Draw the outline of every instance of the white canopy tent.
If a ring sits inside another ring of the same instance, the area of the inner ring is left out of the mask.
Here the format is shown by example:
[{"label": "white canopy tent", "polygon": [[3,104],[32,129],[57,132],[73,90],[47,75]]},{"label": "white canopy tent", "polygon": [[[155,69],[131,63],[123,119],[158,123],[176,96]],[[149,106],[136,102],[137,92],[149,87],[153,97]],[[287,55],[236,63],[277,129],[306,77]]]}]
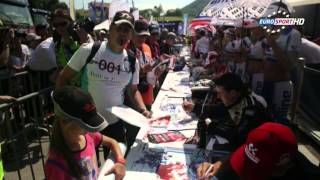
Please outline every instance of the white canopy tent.
[{"label": "white canopy tent", "polygon": [[219,0],[212,0],[203,10],[201,14],[200,12],[200,16],[206,16],[206,14],[209,14],[214,12],[215,11],[220,10],[224,8],[235,7],[240,8],[245,7],[243,8],[256,7],[266,7],[273,1],[271,0],[227,0],[223,1]]},{"label": "white canopy tent", "polygon": [[320,1],[318,0],[287,0],[288,3],[290,3],[290,5],[295,6],[312,5],[310,4],[320,4]]},{"label": "white canopy tent", "polygon": [[[268,6],[272,3],[281,1],[288,5],[288,8],[290,12],[294,11],[291,5],[285,0],[234,0],[226,1],[212,0],[204,9],[200,14],[200,16],[207,16],[212,17],[211,25],[228,25],[241,27],[245,20],[256,19],[261,17],[265,12]],[[295,0],[293,1],[299,1]]]},{"label": "white canopy tent", "polygon": [[111,23],[110,20],[106,20],[101,23],[95,26],[94,28],[95,32],[97,30],[106,29],[104,30],[109,30],[110,24]]}]

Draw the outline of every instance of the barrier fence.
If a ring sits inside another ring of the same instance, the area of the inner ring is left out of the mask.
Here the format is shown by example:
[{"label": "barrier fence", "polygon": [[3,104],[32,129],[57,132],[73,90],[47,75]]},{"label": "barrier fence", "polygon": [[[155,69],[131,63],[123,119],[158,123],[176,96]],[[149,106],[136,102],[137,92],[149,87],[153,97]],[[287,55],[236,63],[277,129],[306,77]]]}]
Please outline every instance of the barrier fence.
[{"label": "barrier fence", "polygon": [[308,117],[310,119],[320,126],[320,113],[319,109],[320,105],[320,71],[318,70],[306,67],[304,70],[304,72],[303,85],[301,90],[300,107],[301,109]]},{"label": "barrier fence", "polygon": [[[47,133],[50,129],[48,112],[53,112],[53,109],[46,105],[46,97],[48,97],[52,89],[53,88],[47,88],[40,91],[31,93],[22,97],[18,98],[16,102],[1,104],[0,106],[1,118],[0,129],[1,135],[2,155],[5,171],[17,171],[17,179],[23,179],[20,171],[23,166],[23,162],[27,163],[30,169],[32,179],[36,179],[35,171],[33,167],[34,165],[35,157],[41,158],[42,169],[44,165],[44,156],[41,138],[41,133]],[[39,154],[32,154],[31,151],[32,147],[30,145],[36,142],[39,146]]]},{"label": "barrier fence", "polygon": [[[0,95],[8,95],[18,97],[16,102],[0,104],[0,134],[1,156],[3,167],[5,172],[4,177],[6,179],[39,179],[38,172],[43,172],[44,158],[43,147],[41,139],[42,134],[49,135],[50,125],[50,121],[53,117],[53,105],[50,98],[50,93],[52,89],[49,79],[49,73],[45,72],[40,72],[25,71],[17,73],[8,73],[0,75]],[[35,167],[38,161],[42,163],[41,167]]]}]

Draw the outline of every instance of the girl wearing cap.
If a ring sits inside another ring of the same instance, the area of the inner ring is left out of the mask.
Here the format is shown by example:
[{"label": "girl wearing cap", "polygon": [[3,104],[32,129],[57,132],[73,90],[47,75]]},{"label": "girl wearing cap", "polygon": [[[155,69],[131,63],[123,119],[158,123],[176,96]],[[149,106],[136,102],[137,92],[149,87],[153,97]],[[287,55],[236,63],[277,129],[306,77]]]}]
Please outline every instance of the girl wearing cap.
[{"label": "girl wearing cap", "polygon": [[45,166],[45,174],[47,180],[56,179],[62,180],[73,179],[97,179],[99,171],[95,149],[101,144],[108,147],[112,150],[115,157],[115,166],[105,174],[115,173],[115,180],[119,180],[123,179],[125,172],[125,159],[124,159],[118,144],[115,140],[99,133],[103,129],[108,125],[105,119],[97,112],[91,96],[86,92],[78,88],[69,86],[65,86],[65,87],[58,89],[52,93],[52,98],[54,103],[56,118],[53,128],[50,144],[49,154]]}]

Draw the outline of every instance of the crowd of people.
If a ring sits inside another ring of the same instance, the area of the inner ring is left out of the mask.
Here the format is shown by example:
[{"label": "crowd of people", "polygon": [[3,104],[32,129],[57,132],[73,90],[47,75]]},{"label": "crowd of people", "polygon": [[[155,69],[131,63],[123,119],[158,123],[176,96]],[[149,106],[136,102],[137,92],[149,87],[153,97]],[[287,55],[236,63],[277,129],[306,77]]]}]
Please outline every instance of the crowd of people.
[{"label": "crowd of people", "polygon": [[[151,118],[151,106],[160,86],[159,81],[163,81],[164,75],[168,70],[168,63],[161,66],[156,66],[162,61],[170,59],[174,62],[178,55],[178,50],[174,49],[173,44],[181,40],[176,34],[165,29],[161,30],[157,22],[150,23],[142,17],[136,21],[130,12],[118,11],[113,18],[109,29],[104,29],[94,32],[94,22],[89,18],[79,22],[73,22],[66,7],[61,6],[52,13],[50,25],[39,24],[35,28],[35,33],[22,33],[8,27],[1,27],[1,38],[5,38],[1,52],[1,74],[8,74],[24,71],[37,72],[45,72],[49,74],[48,82],[56,88],[52,95],[55,117],[49,154],[45,167],[46,179],[65,179],[85,177],[97,178],[97,169],[99,162],[95,148],[101,144],[105,146],[104,151],[104,158],[108,157],[110,149],[116,157],[113,171],[116,175],[116,179],[122,179],[124,175],[125,156],[119,150],[119,142],[126,144],[130,148],[134,141],[139,129],[123,122],[108,112],[106,109],[116,105],[126,104],[138,111],[146,117]],[[5,96],[1,97],[1,103],[8,103],[14,101],[19,97]],[[101,134],[96,132],[101,130]]]},{"label": "crowd of people", "polygon": [[[119,142],[126,144],[128,152],[140,128],[130,125],[114,116],[105,109],[119,105],[128,105],[148,118],[152,117],[151,106],[166,75],[173,67],[166,64],[160,67],[156,64],[170,59],[170,64],[180,60],[178,52],[174,47],[174,43],[185,43],[184,39],[164,28],[160,28],[156,21],[149,22],[141,16],[137,21],[130,12],[120,11],[115,14],[109,28],[94,32],[94,22],[89,18],[74,24],[66,7],[60,7],[52,13],[51,26],[42,24],[36,26],[35,33],[21,34],[17,31],[6,27],[1,27],[0,34],[2,41],[0,49],[0,74],[25,70],[45,72],[49,73],[49,80],[55,88],[51,95],[54,106],[55,117],[49,153],[45,166],[46,179],[96,179],[98,174],[99,158],[96,150],[101,143],[104,147],[104,158],[107,158],[111,149],[115,157],[115,166],[107,173],[115,173],[117,179],[122,179],[125,174],[125,155],[120,152]],[[207,162],[200,165],[198,169],[199,180],[215,176],[220,179],[265,179],[274,175],[280,179],[286,175],[288,168],[292,173],[292,165],[297,155],[297,141],[289,126],[288,115],[298,82],[297,60],[302,54],[306,59],[306,64],[319,69],[320,46],[303,37],[295,27],[289,27],[281,32],[273,34],[268,33],[255,21],[251,21],[242,27],[217,26],[214,33],[205,28],[195,29],[196,35],[192,37],[191,52],[192,66],[190,66],[192,80],[209,79],[214,82],[213,96],[209,99],[202,97],[196,101],[184,101],[183,107],[186,112],[195,112],[200,118],[196,133],[192,139],[202,148],[206,147],[208,142],[202,138],[212,135],[218,135],[227,139],[230,145],[231,156],[213,163]],[[1,96],[1,103],[16,101],[12,96]],[[271,4],[289,13],[287,7],[282,3]]]},{"label": "crowd of people", "polygon": [[[297,141],[290,128],[290,113],[294,113],[291,108],[297,104],[295,100],[299,83],[299,77],[302,70],[298,68],[298,58],[303,56],[308,67],[317,68],[320,57],[319,53],[320,46],[302,36],[301,27],[290,26],[280,32],[272,33],[267,31],[259,24],[258,20],[254,19],[244,23],[242,27],[232,26],[215,26],[217,32],[213,33],[206,28],[200,28],[195,30],[196,35],[193,40],[192,53],[193,64],[192,71],[192,80],[207,79],[214,81],[214,95],[204,97],[192,102],[186,100],[183,104],[185,111],[197,113],[200,118],[198,125],[198,130],[191,141],[199,143],[200,147],[205,148],[209,145],[208,137],[220,136],[226,138],[230,144],[226,148],[233,152],[230,156],[214,163],[203,163],[198,169],[198,176],[201,180],[214,177],[218,179],[298,179],[302,176],[307,179],[315,178],[307,173],[297,173],[296,169],[297,165]],[[286,5],[280,1],[270,5],[283,12],[290,13]],[[282,140],[267,140],[266,136],[272,136]],[[288,156],[286,161],[282,163],[282,156]],[[267,11],[265,17],[272,12]],[[260,133],[261,129],[267,134]],[[281,145],[275,145],[281,141]]]}]

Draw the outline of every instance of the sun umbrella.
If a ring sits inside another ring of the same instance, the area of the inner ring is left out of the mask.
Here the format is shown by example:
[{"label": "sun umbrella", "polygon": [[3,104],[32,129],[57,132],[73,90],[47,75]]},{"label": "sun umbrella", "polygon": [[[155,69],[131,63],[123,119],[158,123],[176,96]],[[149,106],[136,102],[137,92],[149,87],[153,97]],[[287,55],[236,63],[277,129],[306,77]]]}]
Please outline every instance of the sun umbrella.
[{"label": "sun umbrella", "polygon": [[198,17],[196,18],[191,21],[189,26],[188,27],[188,34],[190,35],[194,35],[196,29],[200,28],[204,28],[211,31],[215,28],[211,27],[210,28],[210,23],[212,18],[210,17]]},{"label": "sun umbrella", "polygon": [[222,8],[235,7],[239,8],[244,7],[266,7],[273,1],[271,0],[213,0],[203,9],[202,13],[207,14],[206,12],[208,11],[212,11],[221,10]]},{"label": "sun umbrella", "polygon": [[241,27],[244,21],[248,19],[257,19],[263,15],[266,9],[266,7],[249,7],[245,8],[237,7],[224,7],[219,10],[211,11],[207,11],[208,15],[212,16],[211,24],[216,25],[226,25],[238,27]]}]

